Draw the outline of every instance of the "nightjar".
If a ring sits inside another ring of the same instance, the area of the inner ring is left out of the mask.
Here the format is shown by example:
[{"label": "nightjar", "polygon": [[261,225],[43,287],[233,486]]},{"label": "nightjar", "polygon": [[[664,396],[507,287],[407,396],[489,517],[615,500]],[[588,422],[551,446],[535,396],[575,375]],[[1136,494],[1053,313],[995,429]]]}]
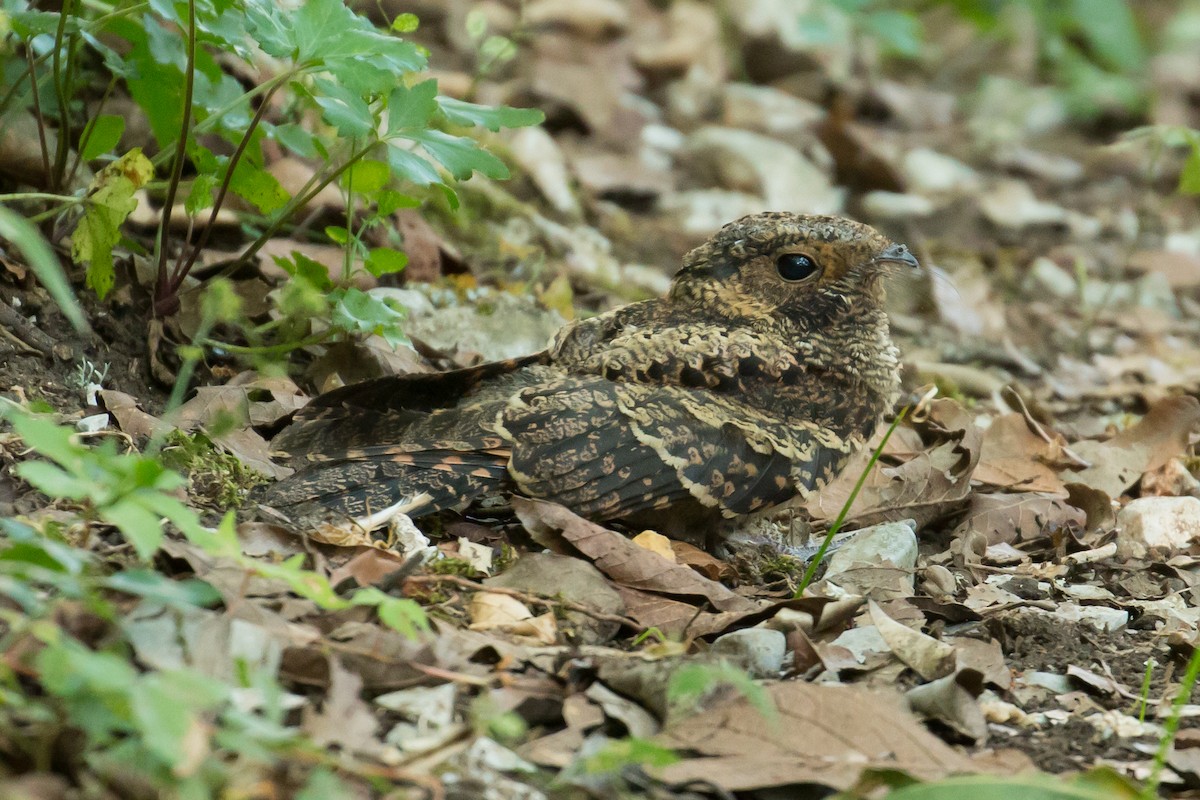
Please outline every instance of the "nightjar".
[{"label": "nightjar", "polygon": [[291,516],[308,518],[314,511],[374,529],[399,511],[417,517],[506,491],[553,501],[595,520],[623,520],[689,539],[708,539],[722,518],[739,518],[812,493],[831,479],[866,442],[899,395],[898,351],[890,338],[881,278],[896,266],[917,267],[913,254],[866,225],[838,217],[766,213],[735,220],[686,255],[667,295],[565,325],[543,353],[445,373],[387,377],[333,390],[314,399],[274,441],[298,472],[260,491],[258,501]]}]

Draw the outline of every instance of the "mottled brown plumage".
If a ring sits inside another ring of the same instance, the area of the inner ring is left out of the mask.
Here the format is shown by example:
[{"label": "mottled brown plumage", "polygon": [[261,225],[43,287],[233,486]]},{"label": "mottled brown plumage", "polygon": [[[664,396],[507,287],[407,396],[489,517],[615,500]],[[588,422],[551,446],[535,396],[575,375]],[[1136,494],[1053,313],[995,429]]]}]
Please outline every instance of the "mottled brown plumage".
[{"label": "mottled brown plumage", "polygon": [[552,500],[596,520],[627,519],[674,532],[766,509],[820,488],[870,436],[898,393],[898,353],[889,336],[880,277],[896,264],[917,265],[910,253],[867,226],[840,218],[773,213],[749,216],[728,225],[687,255],[667,297],[629,305],[564,327],[546,351],[530,357],[441,374],[384,378],[336,390],[316,398],[275,441],[300,471],[263,491],[261,501],[285,512],[323,508],[373,527],[398,510],[417,517],[504,490]]}]

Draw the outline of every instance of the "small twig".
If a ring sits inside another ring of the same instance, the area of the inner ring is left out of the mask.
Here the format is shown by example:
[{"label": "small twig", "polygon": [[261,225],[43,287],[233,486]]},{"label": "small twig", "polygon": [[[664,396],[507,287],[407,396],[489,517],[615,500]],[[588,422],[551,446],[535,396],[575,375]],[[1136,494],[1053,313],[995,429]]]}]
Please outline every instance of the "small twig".
[{"label": "small twig", "polygon": [[16,338],[36,351],[47,357],[52,357],[55,342],[31,323],[28,319],[19,313],[6,302],[0,298],[0,327],[10,330]]},{"label": "small twig", "polygon": [[1032,432],[1048,444],[1059,446],[1061,451],[1072,463],[1085,469],[1089,468],[1093,465],[1071,450],[1066,445],[1056,441],[1032,415],[1022,397],[1009,385],[1002,390],[1003,399],[1007,402],[1014,402]]},{"label": "small twig", "polygon": [[457,575],[423,575],[410,577],[404,582],[419,585],[443,583],[451,583],[467,590],[507,595],[526,603],[533,603],[552,608],[559,607],[578,612],[600,621],[617,623],[631,628],[640,633],[645,627],[630,618],[601,611],[579,603],[559,598],[548,598],[509,588],[488,586]]}]

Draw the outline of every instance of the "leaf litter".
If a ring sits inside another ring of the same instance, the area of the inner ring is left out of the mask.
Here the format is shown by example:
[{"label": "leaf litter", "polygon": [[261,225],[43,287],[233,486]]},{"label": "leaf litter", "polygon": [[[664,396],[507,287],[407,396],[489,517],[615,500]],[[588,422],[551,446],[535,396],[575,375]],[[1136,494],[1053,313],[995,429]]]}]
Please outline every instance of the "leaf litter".
[{"label": "leaf litter", "polygon": [[[931,781],[963,773],[1006,775],[1034,766],[1058,774],[1104,764],[1143,779],[1200,620],[1193,591],[1200,533],[1196,446],[1200,416],[1200,300],[1195,272],[1200,225],[1194,206],[1156,198],[1134,151],[1111,149],[1046,112],[1044,132],[1005,129],[1008,143],[962,98],[897,80],[849,81],[826,110],[802,80],[771,73],[754,51],[769,48],[786,64],[808,57],[777,25],[736,10],[727,22],[748,82],[713,44],[723,22],[703,4],[529,3],[524,22],[542,31],[520,52],[510,81],[482,79],[480,91],[528,97],[557,112],[558,126],[509,142],[523,173],[514,185],[467,186],[464,195],[496,215],[460,220],[398,212],[410,259],[406,287],[433,300],[409,325],[412,349],[369,338],[308,351],[310,371],[297,381],[217,364],[184,405],[163,416],[164,399],[129,378],[150,368],[141,348],[110,348],[115,374],[91,405],[70,382],[75,360],[98,355],[95,341],[67,339],[72,357],[43,360],[12,346],[0,370],[6,392],[48,396],[69,418],[108,414],[111,428],[140,443],[173,430],[201,431],[250,469],[279,478],[266,437],[316,391],[366,377],[469,365],[488,347],[537,347],[479,323],[515,302],[539,341],[561,321],[562,300],[527,303],[523,293],[563,275],[570,311],[602,309],[663,285],[662,270],[713,226],[756,207],[851,210],[911,241],[931,268],[931,283],[895,287],[893,317],[913,381],[936,381],[942,395],[895,435],[867,478],[845,526],[871,557],[791,598],[803,565],[762,553],[725,559],[595,524],[553,504],[514,497],[511,512],[417,524],[411,548],[391,548],[365,532],[309,532],[249,521],[239,527],[243,549],[266,562],[299,556],[340,593],[366,586],[421,602],[433,627],[411,639],[385,626],[367,606],[324,610],[273,580],[168,535],[156,566],[169,576],[202,578],[220,595],[221,610],[141,604],[121,624],[141,668],[191,668],[220,681],[261,670],[288,688],[274,700],[252,684],[237,690],[245,707],[281,702],[313,744],[341,753],[344,772],[469,793],[483,784],[536,798],[547,793],[523,777],[538,769],[601,796],[616,784],[580,773],[586,757],[627,736],[673,749],[676,761],[640,772],[663,796],[704,797],[811,786],[852,791],[883,771]],[[819,536],[838,513],[867,462],[864,456],[804,508],[787,510],[773,522]],[[0,511],[44,522],[60,518],[6,470],[28,455],[18,438],[0,433]],[[1200,787],[1192,753],[1200,707],[1188,704],[1169,767],[1173,790]],[[679,714],[671,677],[697,664],[713,671],[697,705]],[[4,255],[6,293],[55,314]],[[903,522],[916,534],[915,562],[884,541],[880,525]],[[453,528],[474,525],[496,567],[491,578]],[[116,276],[111,308],[133,312],[137,276]],[[250,294],[285,279],[271,258],[261,258]],[[848,50],[835,45],[806,68],[829,78]],[[761,676],[762,699],[721,669],[730,662]],[[342,269],[341,249],[306,250],[331,275]],[[451,38],[446,62],[469,69],[469,46]],[[309,244],[280,238],[262,253],[286,256]],[[386,293],[386,282],[360,272],[362,291]],[[1144,698],[1141,683],[1149,658],[1157,662]],[[320,212],[340,214],[344,205],[332,196]],[[107,553],[103,532],[89,546]]]}]

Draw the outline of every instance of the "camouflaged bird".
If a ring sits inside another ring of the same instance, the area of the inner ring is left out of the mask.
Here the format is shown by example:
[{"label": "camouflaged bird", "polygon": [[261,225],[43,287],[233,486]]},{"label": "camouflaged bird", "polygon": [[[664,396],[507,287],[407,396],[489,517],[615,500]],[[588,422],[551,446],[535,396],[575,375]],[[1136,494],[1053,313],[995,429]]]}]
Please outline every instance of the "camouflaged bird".
[{"label": "camouflaged bird", "polygon": [[553,501],[595,520],[626,520],[676,535],[702,527],[708,535],[721,518],[739,518],[809,494],[831,479],[869,438],[899,394],[898,353],[890,338],[880,278],[895,265],[918,266],[911,252],[865,225],[837,217],[768,213],[740,218],[688,253],[666,297],[632,304],[564,327],[544,353],[445,373],[382,378],[331,391],[313,400],[275,440],[299,471],[264,490],[261,501],[279,510],[307,513],[320,506],[370,529],[399,512],[417,517],[505,491]]}]

